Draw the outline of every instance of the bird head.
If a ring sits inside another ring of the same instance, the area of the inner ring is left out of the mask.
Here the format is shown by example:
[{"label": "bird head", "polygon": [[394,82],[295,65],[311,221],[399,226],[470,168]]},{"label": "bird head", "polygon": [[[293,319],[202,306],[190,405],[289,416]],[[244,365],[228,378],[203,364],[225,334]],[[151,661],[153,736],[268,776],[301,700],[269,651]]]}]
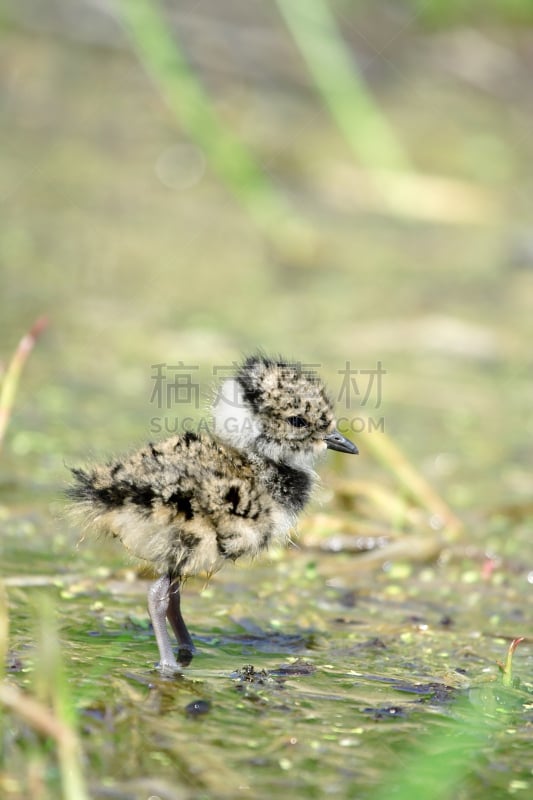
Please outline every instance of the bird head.
[{"label": "bird head", "polygon": [[214,405],[215,429],[218,436],[238,449],[256,452],[275,461],[310,470],[314,462],[328,448],[354,454],[358,452],[357,447],[336,430],[333,405],[324,385],[316,373],[305,368],[300,364],[253,354],[245,360],[234,377],[227,380],[221,386]]}]

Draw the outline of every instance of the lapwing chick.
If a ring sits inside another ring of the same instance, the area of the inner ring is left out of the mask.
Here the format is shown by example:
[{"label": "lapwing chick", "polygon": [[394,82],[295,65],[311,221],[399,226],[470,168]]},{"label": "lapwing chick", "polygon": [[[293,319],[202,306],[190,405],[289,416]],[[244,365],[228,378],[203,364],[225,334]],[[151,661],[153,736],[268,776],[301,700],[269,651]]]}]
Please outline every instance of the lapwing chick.
[{"label": "lapwing chick", "polygon": [[[75,480],[68,493],[88,524],[119,539],[131,554],[152,564],[159,576],[148,591],[148,607],[160,654],[159,669],[165,673],[177,672],[191,661],[195,648],[180,611],[181,586],[186,577],[200,573],[214,574],[227,560],[256,556],[273,544],[288,543],[290,531],[310,496],[316,477],[313,466],[327,448],[355,455],[358,448],[336,430],[332,401],[317,374],[287,361],[252,354],[236,371],[235,376],[223,381],[213,405],[214,432],[212,436],[188,432],[145,447],[124,458],[115,459],[102,466],[72,470]],[[167,627],[167,619],[179,644],[176,659]]]}]

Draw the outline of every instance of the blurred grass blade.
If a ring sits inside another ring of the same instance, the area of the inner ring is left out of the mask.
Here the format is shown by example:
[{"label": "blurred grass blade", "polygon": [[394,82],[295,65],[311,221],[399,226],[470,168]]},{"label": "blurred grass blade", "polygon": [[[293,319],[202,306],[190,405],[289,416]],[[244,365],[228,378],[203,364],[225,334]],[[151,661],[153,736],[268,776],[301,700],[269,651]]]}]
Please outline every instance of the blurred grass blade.
[{"label": "blurred grass blade", "polygon": [[391,127],[373,99],[340,32],[327,0],[276,0],[279,10],[301,52],[318,90],[342,133],[362,165],[369,169],[410,169],[410,161],[397,139]]},{"label": "blurred grass blade", "polygon": [[41,317],[36,321],[27,334],[22,337],[14,354],[3,376],[0,392],[0,451],[11,414],[21,373],[26,361],[38,338],[49,323],[46,317]]},{"label": "blurred grass blade", "polygon": [[8,642],[8,626],[7,597],[4,586],[0,583],[0,657],[1,663],[0,686],[0,705],[12,712],[41,735],[52,738],[56,742],[64,800],[89,800],[81,770],[80,747],[74,723],[75,717],[60,656],[58,636],[53,621],[53,611],[49,602],[41,602],[39,608],[38,650],[36,662],[37,668],[38,696],[34,697],[4,679]]},{"label": "blurred grass blade", "polygon": [[[0,682],[0,703],[6,708],[13,712],[27,723],[35,730],[44,736],[48,736],[58,742],[72,737],[72,731],[58,720],[51,710],[42,702],[34,698],[17,687],[7,682]],[[78,795],[64,795],[69,798],[78,797]]]},{"label": "blurred grass blade", "polygon": [[120,0],[117,6],[121,18],[135,46],[144,67],[154,81],[176,119],[190,138],[201,147],[211,167],[243,205],[259,227],[277,244],[283,244],[283,238],[314,238],[313,230],[295,212],[285,198],[273,185],[244,144],[221,122],[205,89],[186,60],[177,41],[172,35],[155,0]]},{"label": "blurred grass blade", "polygon": [[321,171],[315,170],[313,177],[313,188],[334,208],[345,212],[382,213],[386,209],[388,213],[399,218],[419,220],[426,223],[434,221],[448,225],[486,224],[496,221],[502,213],[501,200],[490,187],[477,185],[473,182],[449,177],[411,172],[375,169],[371,172],[360,167],[331,160],[322,164]]},{"label": "blurred grass blade", "polygon": [[468,709],[465,718],[456,724],[453,732],[448,728],[426,735],[414,746],[407,747],[401,757],[400,762],[390,776],[373,794],[373,800],[417,800],[424,797],[433,800],[453,800],[459,797],[468,797],[464,792],[464,783],[475,769],[476,762],[488,740],[489,724],[478,715]]},{"label": "blurred grass blade", "polygon": [[54,618],[54,607],[47,597],[40,597],[38,611],[39,625],[37,633],[38,642],[36,663],[38,667],[35,674],[36,692],[40,702],[50,703],[52,707],[53,723],[57,729],[55,735],[60,769],[64,800],[89,800],[81,768],[81,749],[76,730],[76,716],[75,709],[70,697],[70,693],[61,655],[58,634]]},{"label": "blurred grass blade", "polygon": [[7,594],[3,581],[0,581],[0,681],[4,678],[5,674],[8,651],[9,631],[9,624],[8,605]]},{"label": "blurred grass blade", "polygon": [[448,540],[453,540],[457,538],[463,529],[463,523],[441,497],[435,491],[422,475],[408,460],[393,441],[385,433],[365,430],[358,433],[358,441],[361,445],[361,450],[366,449],[372,452],[379,461],[392,472],[396,479],[413,500],[432,515],[435,529],[443,528],[443,536]]}]

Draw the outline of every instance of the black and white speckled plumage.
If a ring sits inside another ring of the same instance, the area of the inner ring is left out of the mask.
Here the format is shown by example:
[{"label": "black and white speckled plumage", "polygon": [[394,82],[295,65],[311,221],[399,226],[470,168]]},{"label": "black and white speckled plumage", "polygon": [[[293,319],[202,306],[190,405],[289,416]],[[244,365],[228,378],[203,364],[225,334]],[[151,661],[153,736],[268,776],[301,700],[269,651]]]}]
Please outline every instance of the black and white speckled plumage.
[{"label": "black and white speckled plumage", "polygon": [[174,670],[178,667],[165,637],[164,614],[168,616],[180,644],[180,661],[189,663],[193,648],[179,609],[179,586],[184,577],[204,571],[212,574],[226,561],[259,554],[273,543],[285,543],[297,517],[309,499],[315,478],[313,464],[328,446],[344,450],[337,443],[342,440],[352,453],[357,451],[336,432],[332,404],[323,385],[315,373],[302,370],[298,364],[252,355],[241,365],[234,378],[224,382],[214,403],[215,436],[211,437],[189,433],[146,446],[131,455],[98,466],[73,470],[74,483],[68,492],[88,524],[118,537],[131,554],[152,563],[161,577],[149,606],[160,651],[162,668]]}]

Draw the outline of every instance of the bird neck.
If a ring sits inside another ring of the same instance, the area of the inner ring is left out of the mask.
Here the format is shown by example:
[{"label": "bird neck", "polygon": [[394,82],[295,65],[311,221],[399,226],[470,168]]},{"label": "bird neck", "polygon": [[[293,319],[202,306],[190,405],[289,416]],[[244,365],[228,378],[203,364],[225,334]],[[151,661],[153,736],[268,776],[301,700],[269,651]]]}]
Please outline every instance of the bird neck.
[{"label": "bird neck", "polygon": [[308,501],[315,482],[316,474],[306,469],[301,469],[282,462],[278,462],[268,458],[255,455],[254,460],[260,463],[262,478],[271,496],[284,507],[289,513],[295,517],[299,514]]}]

